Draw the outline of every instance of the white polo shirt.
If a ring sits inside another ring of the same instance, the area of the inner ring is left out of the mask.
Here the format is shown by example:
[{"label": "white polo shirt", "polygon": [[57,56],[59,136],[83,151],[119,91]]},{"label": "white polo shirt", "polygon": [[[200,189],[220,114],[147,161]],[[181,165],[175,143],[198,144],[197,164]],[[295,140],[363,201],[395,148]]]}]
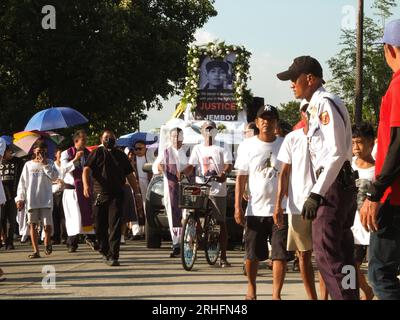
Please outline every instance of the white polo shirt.
[{"label": "white polo shirt", "polygon": [[290,214],[301,214],[302,208],[305,201],[308,197],[313,186],[313,182],[311,176],[311,164],[309,158],[307,139],[307,137],[302,128],[291,132],[286,136],[280,149],[278,156],[278,160],[284,163],[291,165],[291,171],[288,188],[288,195],[286,211]]}]

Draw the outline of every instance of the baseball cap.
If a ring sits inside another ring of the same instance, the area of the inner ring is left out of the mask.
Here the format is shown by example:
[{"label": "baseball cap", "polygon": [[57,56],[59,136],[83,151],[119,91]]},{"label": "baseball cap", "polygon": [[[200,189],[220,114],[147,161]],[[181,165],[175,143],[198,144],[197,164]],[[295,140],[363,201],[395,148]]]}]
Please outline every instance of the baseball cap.
[{"label": "baseball cap", "polygon": [[396,47],[400,47],[400,19],[399,19],[391,21],[392,22],[387,23],[384,30],[384,36],[376,43],[384,44],[388,44]]},{"label": "baseball cap", "polygon": [[276,119],[279,119],[279,114],[277,108],[271,105],[270,105],[266,104],[268,105],[262,106],[258,109],[256,117],[259,118],[260,118],[265,115],[267,115]]},{"label": "baseball cap", "polygon": [[227,72],[228,74],[229,67],[227,63],[221,60],[210,60],[206,65],[206,69],[208,73],[212,68],[218,67],[224,70],[226,74]]},{"label": "baseball cap", "polygon": [[202,124],[201,128],[201,132],[202,131],[210,127],[214,128],[215,130],[216,128],[216,123],[212,121],[208,120],[207,120]]},{"label": "baseball cap", "polygon": [[[287,70],[277,74],[277,76],[280,80],[284,81],[297,79],[302,73],[308,74],[312,74],[322,79],[323,79],[323,74],[322,68],[319,62],[314,58],[310,56],[301,56],[296,58],[295,58],[291,66]],[[323,84],[326,81],[322,80]]]}]

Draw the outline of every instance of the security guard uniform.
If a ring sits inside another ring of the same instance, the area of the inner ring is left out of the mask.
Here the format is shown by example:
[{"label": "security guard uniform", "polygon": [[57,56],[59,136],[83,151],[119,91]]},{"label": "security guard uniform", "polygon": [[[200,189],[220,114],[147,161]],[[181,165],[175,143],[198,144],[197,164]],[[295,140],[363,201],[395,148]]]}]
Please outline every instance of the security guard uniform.
[{"label": "security guard uniform", "polygon": [[356,210],[356,190],[351,168],[352,150],[352,141],[351,122],[348,111],[340,99],[334,95],[327,92],[321,86],[312,96],[307,110],[309,117],[308,145],[313,177],[315,184],[310,192],[321,196],[321,202],[318,208],[316,217],[313,221],[312,228],[313,247],[318,268],[325,282],[331,298],[337,300],[359,299],[358,287],[356,273],[354,273],[355,279],[344,279],[349,271],[348,266],[355,266],[354,256],[354,242],[352,233],[350,228],[353,224]]}]

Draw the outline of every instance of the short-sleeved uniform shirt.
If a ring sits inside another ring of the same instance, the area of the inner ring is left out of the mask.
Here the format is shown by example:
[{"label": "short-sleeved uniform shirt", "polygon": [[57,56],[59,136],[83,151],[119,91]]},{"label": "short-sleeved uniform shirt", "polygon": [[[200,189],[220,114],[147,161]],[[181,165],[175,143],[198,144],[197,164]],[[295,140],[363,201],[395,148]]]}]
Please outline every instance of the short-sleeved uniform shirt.
[{"label": "short-sleeved uniform shirt", "polygon": [[307,111],[310,115],[309,120],[309,130],[307,134],[309,142],[309,147],[310,157],[314,173],[323,168],[322,172],[319,176],[311,192],[324,196],[336,179],[344,163],[348,160],[351,164],[352,154],[352,136],[350,116],[347,109],[339,97],[327,92],[321,86],[313,95],[310,101]]},{"label": "short-sleeved uniform shirt", "polygon": [[92,170],[93,184],[93,189],[95,193],[116,194],[122,192],[124,186],[128,175],[134,171],[129,160],[125,153],[117,149],[108,150],[102,146],[100,146],[90,154],[86,162],[85,166],[88,167]]}]

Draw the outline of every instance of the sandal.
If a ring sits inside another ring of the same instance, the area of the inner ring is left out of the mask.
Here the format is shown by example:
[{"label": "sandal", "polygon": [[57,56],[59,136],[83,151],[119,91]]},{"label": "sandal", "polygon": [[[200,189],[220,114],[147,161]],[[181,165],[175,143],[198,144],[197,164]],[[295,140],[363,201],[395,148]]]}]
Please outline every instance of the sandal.
[{"label": "sandal", "polygon": [[30,259],[40,258],[40,256],[39,252],[35,252],[31,254],[27,257]]},{"label": "sandal", "polygon": [[52,252],[52,245],[47,245],[45,248],[45,253],[46,255],[50,255]]},{"label": "sandal", "polygon": [[257,297],[256,296],[250,297],[252,296],[247,296],[246,294],[245,300],[257,300]]}]

